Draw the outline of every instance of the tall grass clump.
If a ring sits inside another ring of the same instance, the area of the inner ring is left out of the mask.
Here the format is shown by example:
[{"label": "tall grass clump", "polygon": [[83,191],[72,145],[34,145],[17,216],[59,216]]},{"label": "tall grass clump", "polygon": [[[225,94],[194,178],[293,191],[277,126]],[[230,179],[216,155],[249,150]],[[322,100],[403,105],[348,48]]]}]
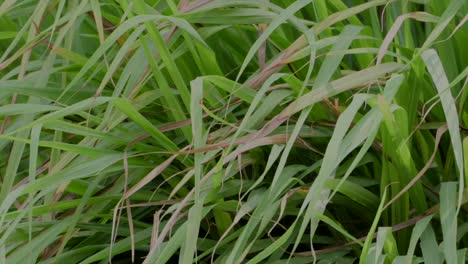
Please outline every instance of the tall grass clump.
[{"label": "tall grass clump", "polygon": [[0,263],[275,263],[466,263],[468,243],[468,93],[467,84],[468,4],[462,0],[258,0],[42,0],[32,1],[2,0],[0,10]]}]

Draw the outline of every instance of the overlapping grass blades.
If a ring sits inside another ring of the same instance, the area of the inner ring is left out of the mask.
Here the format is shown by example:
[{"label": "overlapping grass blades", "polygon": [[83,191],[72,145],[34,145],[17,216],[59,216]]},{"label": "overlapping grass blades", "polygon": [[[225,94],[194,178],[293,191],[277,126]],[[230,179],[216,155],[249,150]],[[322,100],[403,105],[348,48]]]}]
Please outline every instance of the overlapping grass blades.
[{"label": "overlapping grass blades", "polygon": [[5,0],[0,7],[0,263],[421,263],[465,263],[467,251],[468,113],[466,3],[460,0],[440,1],[333,0],[329,1],[166,0],[71,1],[59,0],[21,1]]}]

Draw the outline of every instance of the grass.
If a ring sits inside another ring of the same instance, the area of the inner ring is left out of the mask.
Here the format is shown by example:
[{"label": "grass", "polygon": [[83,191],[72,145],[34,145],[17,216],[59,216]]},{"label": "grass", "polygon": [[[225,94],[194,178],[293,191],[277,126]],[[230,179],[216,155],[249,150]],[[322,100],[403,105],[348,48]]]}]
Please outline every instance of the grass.
[{"label": "grass", "polygon": [[466,1],[346,0],[315,1],[309,0],[286,1],[158,0],[73,1],[55,0],[23,1],[5,0],[0,5],[0,263],[392,263],[465,263],[467,255],[468,144],[467,33]]}]

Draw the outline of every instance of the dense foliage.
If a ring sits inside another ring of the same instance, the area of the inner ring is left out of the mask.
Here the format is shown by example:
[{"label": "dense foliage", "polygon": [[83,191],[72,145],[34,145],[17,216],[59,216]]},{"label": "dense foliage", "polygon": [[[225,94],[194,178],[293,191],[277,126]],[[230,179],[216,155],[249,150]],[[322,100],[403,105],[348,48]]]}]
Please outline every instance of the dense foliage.
[{"label": "dense foliage", "polygon": [[209,263],[465,263],[468,244],[467,184],[468,180],[467,23],[468,4],[462,0],[256,0],[2,0],[0,10],[0,263]]}]

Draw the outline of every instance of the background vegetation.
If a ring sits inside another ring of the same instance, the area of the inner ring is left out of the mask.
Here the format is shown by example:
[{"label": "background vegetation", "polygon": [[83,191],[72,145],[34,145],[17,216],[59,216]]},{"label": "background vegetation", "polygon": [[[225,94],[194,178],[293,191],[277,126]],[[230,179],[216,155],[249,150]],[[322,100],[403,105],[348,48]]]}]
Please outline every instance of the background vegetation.
[{"label": "background vegetation", "polygon": [[465,263],[468,245],[467,182],[468,157],[467,18],[468,5],[462,0],[327,0],[179,0],[23,0],[5,0],[0,3],[0,263],[10,263],[178,263]]}]

